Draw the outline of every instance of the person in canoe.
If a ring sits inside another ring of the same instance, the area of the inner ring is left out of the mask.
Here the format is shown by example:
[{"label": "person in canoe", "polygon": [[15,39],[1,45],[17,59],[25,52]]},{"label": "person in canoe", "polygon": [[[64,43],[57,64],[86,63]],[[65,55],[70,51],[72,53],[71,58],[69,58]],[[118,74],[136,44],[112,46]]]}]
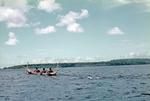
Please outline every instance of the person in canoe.
[{"label": "person in canoe", "polygon": [[41,75],[46,73],[47,72],[44,67],[43,69],[40,73]]},{"label": "person in canoe", "polygon": [[39,73],[40,71],[37,67],[34,71],[35,73]]},{"label": "person in canoe", "polygon": [[52,68],[48,68],[50,69],[46,72],[48,73],[52,73],[53,72]]},{"label": "person in canoe", "polygon": [[56,76],[56,71],[53,71],[52,68],[49,68],[48,72],[47,70],[47,75],[50,76]]}]

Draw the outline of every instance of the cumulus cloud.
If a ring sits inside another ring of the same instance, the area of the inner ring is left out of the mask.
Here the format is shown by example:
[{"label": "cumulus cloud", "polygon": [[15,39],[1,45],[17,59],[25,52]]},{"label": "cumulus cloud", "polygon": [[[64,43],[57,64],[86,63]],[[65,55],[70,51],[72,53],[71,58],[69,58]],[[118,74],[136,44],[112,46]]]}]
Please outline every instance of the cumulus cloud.
[{"label": "cumulus cloud", "polygon": [[141,52],[143,53],[137,52],[130,52],[128,55],[129,57],[134,58],[150,58],[150,54],[147,52]]},{"label": "cumulus cloud", "polygon": [[83,32],[83,28],[80,27],[80,24],[76,23],[72,23],[74,24],[69,24],[71,25],[67,26],[67,30],[71,32]]},{"label": "cumulus cloud", "polygon": [[19,8],[17,9],[27,10],[28,9],[27,0],[0,0],[0,5],[4,7]]},{"label": "cumulus cloud", "polygon": [[38,5],[38,9],[43,10],[47,12],[52,12],[56,10],[60,10],[61,8],[60,4],[55,2],[55,0],[41,0]]},{"label": "cumulus cloud", "polygon": [[31,6],[29,5],[28,4],[29,1],[27,0],[0,0],[0,22],[2,22],[6,23],[6,24],[9,28],[12,27],[23,27],[29,25],[27,24],[26,23],[27,19],[25,15],[25,13],[26,13],[30,10]]},{"label": "cumulus cloud", "polygon": [[58,26],[66,26],[68,31],[71,32],[83,32],[83,28],[81,27],[79,23],[77,23],[77,20],[82,19],[88,17],[89,13],[88,15],[88,10],[84,9],[82,9],[80,13],[71,11],[67,14],[63,16],[61,16],[59,20],[60,20],[59,23],[55,24]]},{"label": "cumulus cloud", "polygon": [[26,18],[24,14],[25,13],[18,9],[15,9],[7,7],[0,7],[0,22],[6,22],[8,27],[20,27],[24,26],[26,22]]},{"label": "cumulus cloud", "polygon": [[112,29],[108,31],[108,34],[111,35],[123,35],[125,33],[118,27],[113,27]]},{"label": "cumulus cloud", "polygon": [[40,35],[44,34],[53,33],[51,32],[56,32],[56,30],[54,26],[48,26],[44,28],[37,28],[35,29],[35,33]]},{"label": "cumulus cloud", "polygon": [[84,9],[82,9],[80,14],[79,15],[79,19],[81,19],[87,17],[88,17],[88,10]]},{"label": "cumulus cloud", "polygon": [[9,32],[8,36],[8,40],[4,43],[7,45],[13,46],[17,44],[18,41],[15,35],[15,33],[11,32]]}]

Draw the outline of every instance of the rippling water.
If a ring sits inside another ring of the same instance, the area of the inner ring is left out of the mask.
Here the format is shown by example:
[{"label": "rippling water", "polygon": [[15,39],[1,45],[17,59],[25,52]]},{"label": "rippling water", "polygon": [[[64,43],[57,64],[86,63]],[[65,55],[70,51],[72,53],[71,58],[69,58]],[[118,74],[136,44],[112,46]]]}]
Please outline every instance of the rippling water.
[{"label": "rippling water", "polygon": [[16,69],[0,70],[0,101],[150,101],[150,65],[141,65],[137,66],[121,66],[87,67],[75,67],[63,68],[59,68],[59,71],[58,76],[54,77],[35,75],[27,75],[24,70],[25,69]]}]

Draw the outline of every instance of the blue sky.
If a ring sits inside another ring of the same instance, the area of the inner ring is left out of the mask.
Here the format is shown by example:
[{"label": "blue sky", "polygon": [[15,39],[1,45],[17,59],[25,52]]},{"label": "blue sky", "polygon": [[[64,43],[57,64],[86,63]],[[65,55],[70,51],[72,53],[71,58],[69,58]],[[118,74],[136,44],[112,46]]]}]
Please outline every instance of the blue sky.
[{"label": "blue sky", "polygon": [[28,61],[31,63],[64,62],[91,61],[97,61],[114,59],[121,58],[145,58],[150,57],[150,46],[148,45],[150,42],[150,2],[149,0],[69,0],[71,1],[63,0],[0,0],[0,67],[27,63]]}]

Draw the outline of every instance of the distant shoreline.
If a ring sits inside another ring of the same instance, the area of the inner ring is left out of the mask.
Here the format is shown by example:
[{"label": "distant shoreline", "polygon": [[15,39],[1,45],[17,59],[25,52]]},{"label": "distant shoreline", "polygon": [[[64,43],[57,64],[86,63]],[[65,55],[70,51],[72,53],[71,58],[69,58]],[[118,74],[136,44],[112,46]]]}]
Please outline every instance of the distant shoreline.
[{"label": "distant shoreline", "polygon": [[[112,66],[127,65],[139,65],[150,64],[150,58],[141,58],[143,59],[139,58],[134,58],[130,59],[116,59],[108,61],[92,62],[84,62],[68,63],[62,63],[56,64],[58,63],[53,63],[37,64],[28,64],[28,68],[37,68],[35,67],[39,68],[43,68],[44,66],[44,68],[53,67],[57,67],[58,64],[60,68],[61,67],[63,68],[68,67],[81,67],[92,66],[90,67],[95,66]],[[26,68],[27,66],[27,64],[23,64],[25,65],[18,65],[7,67],[2,68],[4,69],[17,69]]]}]

